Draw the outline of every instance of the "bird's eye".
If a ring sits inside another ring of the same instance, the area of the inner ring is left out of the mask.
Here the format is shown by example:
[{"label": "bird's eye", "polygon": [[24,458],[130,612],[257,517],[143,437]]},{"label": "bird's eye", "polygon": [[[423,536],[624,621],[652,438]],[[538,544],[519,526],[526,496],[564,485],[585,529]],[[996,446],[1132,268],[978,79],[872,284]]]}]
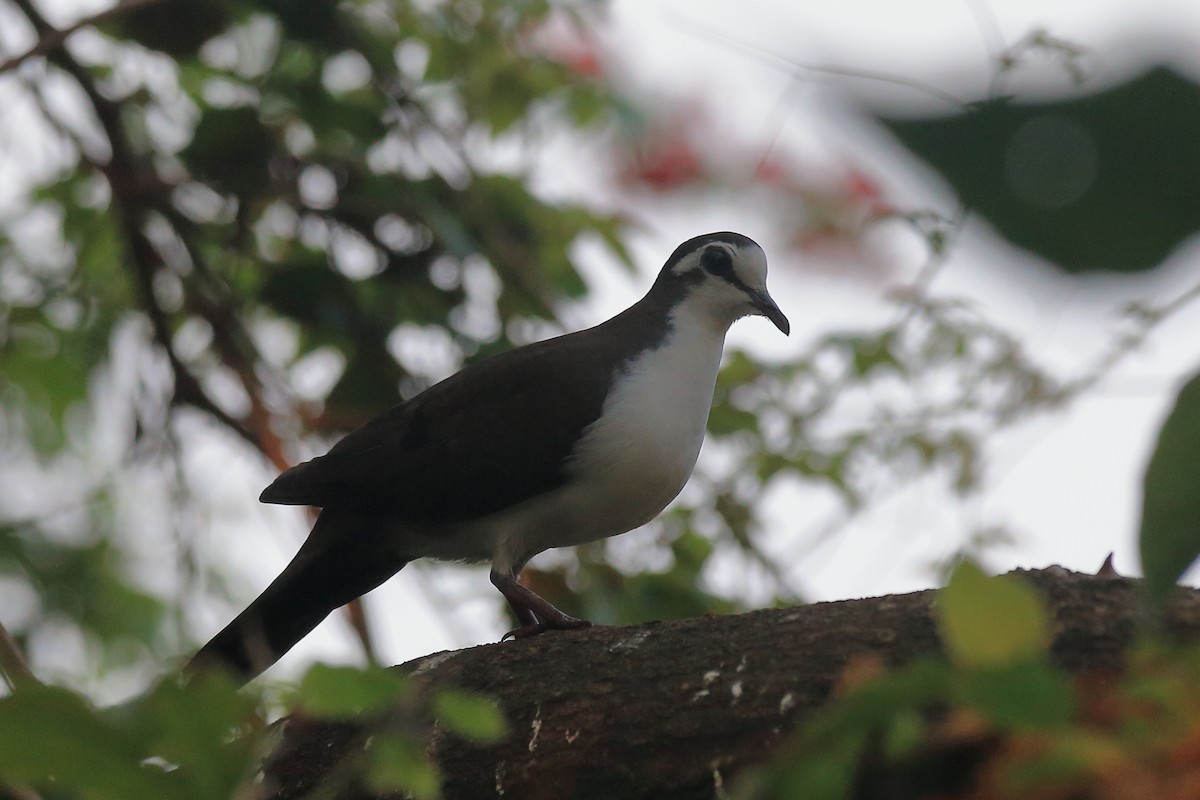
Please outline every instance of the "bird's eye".
[{"label": "bird's eye", "polygon": [[733,273],[733,264],[729,251],[722,247],[707,247],[701,257],[701,266],[711,274],[724,277],[731,277]]}]

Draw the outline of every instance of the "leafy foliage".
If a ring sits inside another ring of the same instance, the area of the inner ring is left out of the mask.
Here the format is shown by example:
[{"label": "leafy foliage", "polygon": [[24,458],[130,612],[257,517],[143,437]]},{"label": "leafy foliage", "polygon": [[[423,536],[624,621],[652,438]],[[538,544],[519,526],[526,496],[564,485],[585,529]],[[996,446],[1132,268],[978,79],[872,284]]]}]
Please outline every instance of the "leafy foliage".
[{"label": "leafy foliage", "polygon": [[747,773],[730,793],[733,798],[848,797],[909,797],[952,796],[960,798],[1031,797],[1090,797],[1132,800],[1148,796],[1189,796],[1200,778],[1194,753],[1200,740],[1194,723],[1200,660],[1195,648],[1180,650],[1149,647],[1137,651],[1123,677],[1084,674],[1071,679],[1044,663],[1030,662],[997,675],[943,662],[923,661],[871,677],[845,689],[839,697],[809,720],[791,743],[783,747],[771,766]]},{"label": "leafy foliage", "polygon": [[1046,660],[1045,611],[1030,587],[1013,578],[990,578],[966,561],[955,572],[939,600],[943,637],[951,658],[919,660],[888,672],[869,657],[848,667],[837,697],[807,720],[767,766],[747,772],[730,794],[740,800],[800,797],[1070,797],[1139,798],[1147,796],[1188,796],[1200,779],[1194,752],[1200,740],[1194,717],[1200,682],[1200,649],[1143,644],[1135,648],[1123,675],[1085,671],[1071,678]]},{"label": "leafy foliage", "polygon": [[[236,692],[222,675],[212,674],[183,685],[171,680],[163,681],[142,696],[114,708],[96,709],[80,695],[59,687],[31,686],[0,700],[0,783],[55,791],[54,795],[96,798],[223,798],[248,796],[261,762],[276,738],[258,714],[259,697]],[[505,721],[489,699],[463,691],[445,690],[432,696],[430,707],[424,707],[402,674],[382,669],[333,668],[317,664],[306,673],[292,701],[298,720],[374,720],[370,740],[335,770],[329,785],[351,785],[364,779],[377,792],[403,791],[419,799],[440,797],[440,776],[425,754],[426,721],[455,735],[481,742],[495,741],[506,733]]]},{"label": "leafy foliage", "polygon": [[[92,798],[203,798],[230,797],[250,781],[262,755],[263,727],[255,712],[254,698],[237,694],[224,680],[207,680],[183,688],[171,682],[163,682],[142,697],[116,708],[96,709],[75,693],[56,687],[30,687],[0,700],[0,780],[13,785],[24,785]],[[235,744],[230,742],[231,731],[242,731]]]}]

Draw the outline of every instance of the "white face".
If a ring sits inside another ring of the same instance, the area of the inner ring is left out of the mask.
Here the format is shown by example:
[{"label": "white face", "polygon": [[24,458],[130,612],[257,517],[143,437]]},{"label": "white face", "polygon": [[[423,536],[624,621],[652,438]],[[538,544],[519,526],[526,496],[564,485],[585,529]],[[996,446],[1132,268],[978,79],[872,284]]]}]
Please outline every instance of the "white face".
[{"label": "white face", "polygon": [[765,253],[758,244],[746,239],[742,245],[718,240],[707,242],[683,258],[675,265],[673,272],[681,277],[693,277],[689,273],[703,273],[689,297],[689,302],[702,306],[728,323],[742,316],[751,315],[764,315],[786,334],[790,327],[786,318],[771,298],[766,287],[767,262]]}]

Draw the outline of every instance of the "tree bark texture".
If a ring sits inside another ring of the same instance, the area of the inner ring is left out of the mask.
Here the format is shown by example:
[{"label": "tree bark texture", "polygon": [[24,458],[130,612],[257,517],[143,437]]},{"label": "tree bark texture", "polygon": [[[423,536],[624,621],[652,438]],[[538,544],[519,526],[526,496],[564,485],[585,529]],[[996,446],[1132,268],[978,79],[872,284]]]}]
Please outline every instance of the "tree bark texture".
[{"label": "tree bark texture", "polygon": [[[932,591],[623,627],[594,627],[434,654],[396,667],[411,674],[422,688],[458,688],[494,697],[509,723],[509,735],[496,745],[473,745],[430,725],[427,751],[442,771],[445,797],[454,799],[586,800],[642,798],[664,800],[720,797],[740,768],[763,760],[804,715],[826,701],[849,663],[868,656],[895,666],[940,649],[934,610],[937,592]],[[1040,590],[1055,623],[1051,660],[1069,670],[1118,668],[1135,629],[1139,605],[1133,580],[1083,575],[1054,568],[1017,572]],[[265,767],[267,796],[279,799],[305,797],[365,744],[370,733],[366,724],[336,724],[293,718],[283,722],[282,739]],[[1200,634],[1200,591],[1185,591],[1168,616],[1168,629],[1183,636]],[[351,783],[321,796],[364,799],[375,795]]]}]

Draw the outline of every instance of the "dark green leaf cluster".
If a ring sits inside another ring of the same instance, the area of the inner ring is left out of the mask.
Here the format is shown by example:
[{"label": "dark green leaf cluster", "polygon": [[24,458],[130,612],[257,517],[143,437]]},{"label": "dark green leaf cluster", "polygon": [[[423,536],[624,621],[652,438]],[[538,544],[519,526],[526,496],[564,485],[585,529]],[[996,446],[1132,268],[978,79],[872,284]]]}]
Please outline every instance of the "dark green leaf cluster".
[{"label": "dark green leaf cluster", "polygon": [[160,684],[143,696],[117,708],[97,709],[79,695],[58,687],[28,686],[11,696],[0,699],[0,781],[11,786],[32,787],[50,797],[79,797],[127,800],[158,798],[166,800],[237,797],[238,788],[248,786],[265,751],[264,726],[256,715],[254,698],[235,693],[232,685],[218,678],[183,687],[168,681]]},{"label": "dark green leaf cluster", "polygon": [[440,797],[441,779],[437,769],[427,756],[429,735],[432,728],[473,742],[494,743],[506,735],[508,725],[492,700],[474,693],[450,689],[440,690],[425,702],[413,689],[412,681],[398,672],[374,667],[365,669],[316,665],[306,673],[292,704],[305,719],[354,722],[370,731],[362,747],[353,747],[321,782],[326,789],[366,785],[375,793],[403,792],[408,796],[422,800]]},{"label": "dark green leaf cluster", "polygon": [[[263,762],[279,734],[264,723],[257,710],[260,698],[237,691],[221,674],[206,674],[184,686],[168,679],[137,699],[113,708],[99,709],[78,694],[65,689],[33,684],[0,701],[0,786],[33,788],[48,797],[80,797],[119,800],[199,800],[251,796]],[[423,800],[440,797],[441,776],[425,754],[430,727],[473,742],[494,743],[507,733],[505,720],[491,700],[473,693],[447,689],[421,700],[406,677],[393,670],[316,666],[310,669],[289,701],[295,725],[352,721],[368,729],[367,739],[349,750],[322,778],[327,790],[365,786],[379,794],[398,792]]]}]

